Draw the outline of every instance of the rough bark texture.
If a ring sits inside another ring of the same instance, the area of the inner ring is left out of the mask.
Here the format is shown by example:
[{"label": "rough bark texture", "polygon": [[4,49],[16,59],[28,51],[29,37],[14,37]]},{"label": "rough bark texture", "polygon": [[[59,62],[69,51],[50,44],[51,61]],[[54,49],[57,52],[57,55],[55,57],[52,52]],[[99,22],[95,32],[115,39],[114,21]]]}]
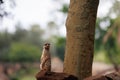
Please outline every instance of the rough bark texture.
[{"label": "rough bark texture", "polygon": [[[66,74],[67,73],[62,73],[50,72],[48,73],[43,70],[39,72],[36,74],[36,79],[39,80],[78,80],[78,78],[72,75]],[[105,75],[99,75],[93,76],[83,79],[84,80],[120,80],[120,72],[112,72],[114,73],[110,73]],[[7,80],[6,78],[5,80]]]},{"label": "rough bark texture", "polygon": [[64,73],[62,73],[50,72],[48,73],[43,70],[41,71],[38,73],[37,72],[36,79],[39,80],[78,80],[77,77]]},{"label": "rough bark texture", "polygon": [[64,66],[64,72],[70,74],[77,76],[80,79],[78,80],[83,80],[85,78],[89,76],[91,76],[92,72],[92,64],[93,58],[94,42],[95,27],[96,17],[97,9],[99,1],[100,0],[70,0],[70,3],[68,15],[66,22],[67,36],[65,57]]},{"label": "rough bark texture", "polygon": [[90,77],[83,80],[120,80],[120,73],[119,72],[116,72],[112,73],[104,75],[103,75],[92,76]]}]

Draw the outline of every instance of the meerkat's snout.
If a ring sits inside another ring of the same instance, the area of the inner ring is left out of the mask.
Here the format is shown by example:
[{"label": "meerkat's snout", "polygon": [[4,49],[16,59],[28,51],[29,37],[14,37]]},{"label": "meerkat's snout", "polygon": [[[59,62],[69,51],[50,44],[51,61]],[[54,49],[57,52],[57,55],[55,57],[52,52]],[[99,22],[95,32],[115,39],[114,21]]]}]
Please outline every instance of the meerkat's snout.
[{"label": "meerkat's snout", "polygon": [[50,46],[49,42],[48,44],[47,42],[45,45],[44,43],[44,48],[49,50]]}]

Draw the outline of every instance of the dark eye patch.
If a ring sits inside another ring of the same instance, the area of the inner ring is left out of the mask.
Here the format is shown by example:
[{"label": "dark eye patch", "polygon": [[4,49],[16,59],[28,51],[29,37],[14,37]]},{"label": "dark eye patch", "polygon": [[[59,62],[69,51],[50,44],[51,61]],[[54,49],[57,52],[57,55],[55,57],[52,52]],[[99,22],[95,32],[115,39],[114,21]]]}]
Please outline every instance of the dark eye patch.
[{"label": "dark eye patch", "polygon": [[46,45],[47,45],[47,43],[43,44]]},{"label": "dark eye patch", "polygon": [[47,44],[49,46],[51,44],[48,43],[43,44],[46,46]]}]

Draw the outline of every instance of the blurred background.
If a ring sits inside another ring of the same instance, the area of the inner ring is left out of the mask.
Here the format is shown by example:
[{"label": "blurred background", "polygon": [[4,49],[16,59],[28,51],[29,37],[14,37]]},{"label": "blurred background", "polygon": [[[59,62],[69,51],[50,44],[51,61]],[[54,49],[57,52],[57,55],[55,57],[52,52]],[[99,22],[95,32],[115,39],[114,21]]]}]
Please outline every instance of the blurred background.
[{"label": "blurred background", "polygon": [[[63,63],[64,59],[66,32],[65,25],[69,4],[69,0],[62,0],[64,1],[58,0],[6,0],[0,0],[0,80],[35,80],[35,75],[39,70],[40,58],[42,50],[42,47],[45,42],[50,42],[51,44],[52,66],[52,71],[61,72],[62,72],[63,68]],[[120,63],[120,10],[120,0],[100,0],[100,3],[98,9],[97,19],[96,23],[94,52],[93,75],[100,74],[113,71],[114,70],[118,70],[118,67]]]}]

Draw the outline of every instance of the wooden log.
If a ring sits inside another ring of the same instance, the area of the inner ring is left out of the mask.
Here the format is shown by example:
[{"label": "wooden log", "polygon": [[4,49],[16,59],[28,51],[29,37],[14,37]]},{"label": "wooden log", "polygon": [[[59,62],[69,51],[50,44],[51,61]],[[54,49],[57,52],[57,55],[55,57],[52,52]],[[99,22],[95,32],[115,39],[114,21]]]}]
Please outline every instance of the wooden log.
[{"label": "wooden log", "polygon": [[72,75],[71,75],[64,73],[51,72],[47,72],[43,70],[39,72],[36,74],[36,79],[39,80],[78,80],[78,78]]},{"label": "wooden log", "polygon": [[114,72],[116,73],[111,73],[104,76],[109,80],[120,80],[120,73],[118,72]]},{"label": "wooden log", "polygon": [[105,76],[101,76],[99,75],[97,76],[92,76],[85,79],[83,80],[108,80]]},{"label": "wooden log", "polygon": [[107,75],[102,75],[92,76],[85,79],[83,80],[120,80],[120,73],[118,72],[112,72],[114,73],[105,74]]}]

